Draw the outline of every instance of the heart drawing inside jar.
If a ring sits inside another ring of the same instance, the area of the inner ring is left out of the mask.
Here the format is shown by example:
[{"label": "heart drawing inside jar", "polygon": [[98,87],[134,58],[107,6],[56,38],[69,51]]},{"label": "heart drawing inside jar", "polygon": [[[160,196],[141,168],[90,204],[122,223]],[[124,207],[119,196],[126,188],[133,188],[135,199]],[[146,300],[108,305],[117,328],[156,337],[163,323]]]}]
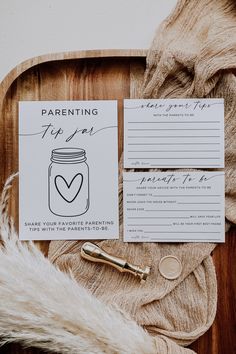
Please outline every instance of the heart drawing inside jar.
[{"label": "heart drawing inside jar", "polygon": [[60,195],[66,202],[71,203],[75,200],[78,195],[79,194],[83,184],[83,176],[80,172],[74,176],[70,182],[69,184],[64,177],[60,175],[57,175],[54,180],[55,186],[57,191]]}]

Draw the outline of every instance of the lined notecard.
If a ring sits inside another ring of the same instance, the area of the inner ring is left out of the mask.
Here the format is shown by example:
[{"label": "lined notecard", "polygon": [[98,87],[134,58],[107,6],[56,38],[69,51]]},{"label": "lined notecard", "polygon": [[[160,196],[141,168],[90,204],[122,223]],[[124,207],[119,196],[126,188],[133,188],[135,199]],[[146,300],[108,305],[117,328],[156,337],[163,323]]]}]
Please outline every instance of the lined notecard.
[{"label": "lined notecard", "polygon": [[214,172],[147,172],[123,173],[124,230],[124,241],[129,242],[224,242],[225,232],[224,197],[224,172],[220,171]]},{"label": "lined notecard", "polygon": [[196,99],[132,100],[124,100],[124,168],[150,168],[154,167],[167,168],[189,167],[193,168],[197,167],[202,168],[224,168],[224,103],[223,99]]}]

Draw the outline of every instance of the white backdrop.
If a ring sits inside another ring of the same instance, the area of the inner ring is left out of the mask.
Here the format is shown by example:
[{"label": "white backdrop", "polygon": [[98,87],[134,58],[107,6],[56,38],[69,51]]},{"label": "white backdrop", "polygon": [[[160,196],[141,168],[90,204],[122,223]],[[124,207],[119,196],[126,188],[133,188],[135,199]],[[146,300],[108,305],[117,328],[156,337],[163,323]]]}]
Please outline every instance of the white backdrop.
[{"label": "white backdrop", "polygon": [[124,49],[145,49],[149,47],[158,25],[170,12],[178,0],[40,0],[0,0],[0,82],[12,68],[25,60],[43,54],[55,52],[70,51],[88,49],[113,49],[117,48]]}]

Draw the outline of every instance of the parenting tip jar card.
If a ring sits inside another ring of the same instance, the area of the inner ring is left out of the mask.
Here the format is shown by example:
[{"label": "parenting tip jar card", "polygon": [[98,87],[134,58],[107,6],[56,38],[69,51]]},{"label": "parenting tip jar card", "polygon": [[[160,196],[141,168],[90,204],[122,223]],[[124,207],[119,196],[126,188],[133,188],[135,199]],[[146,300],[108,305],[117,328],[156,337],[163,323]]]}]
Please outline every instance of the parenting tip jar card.
[{"label": "parenting tip jar card", "polygon": [[123,173],[123,180],[124,220],[124,241],[129,242],[224,242],[225,236],[224,195],[225,194],[224,183],[224,172],[219,171],[215,172],[151,172]]},{"label": "parenting tip jar card", "polygon": [[144,100],[128,99],[124,101],[124,168],[176,168],[180,167],[201,168],[224,168],[224,99],[156,99]]},{"label": "parenting tip jar card", "polygon": [[118,238],[119,234],[118,205],[118,156],[117,127],[117,101],[30,101],[19,103],[19,234],[21,240],[85,239],[111,239]]}]

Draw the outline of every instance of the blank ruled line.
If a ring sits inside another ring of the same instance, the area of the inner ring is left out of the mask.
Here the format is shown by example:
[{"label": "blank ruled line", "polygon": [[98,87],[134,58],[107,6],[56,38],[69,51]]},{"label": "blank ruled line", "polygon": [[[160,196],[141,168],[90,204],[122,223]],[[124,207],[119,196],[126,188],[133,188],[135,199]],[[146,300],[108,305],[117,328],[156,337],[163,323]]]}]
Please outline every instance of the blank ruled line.
[{"label": "blank ruled line", "polygon": [[192,195],[180,194],[178,195],[151,195],[154,197],[219,197],[222,195],[206,195],[208,194],[202,195]]},{"label": "blank ruled line", "polygon": [[132,227],[143,226],[172,226],[172,224],[128,224],[128,226],[134,226]]},{"label": "blank ruled line", "polygon": [[188,202],[190,203],[186,202],[179,202],[176,204],[184,205],[188,204],[189,205],[199,205],[197,204],[204,205],[219,205],[222,203],[214,202],[210,203],[206,202],[196,202],[192,203]]},{"label": "blank ruled line", "polygon": [[145,157],[135,157],[131,158],[128,158],[128,160],[144,160],[142,159],[149,160],[177,160],[175,159],[182,160],[210,160],[208,159],[215,160],[220,160],[220,158],[214,157],[187,157],[170,157],[172,158],[166,157],[161,158],[157,157],[151,157],[153,158]]},{"label": "blank ruled line", "polygon": [[220,150],[128,150],[129,153],[139,153],[156,152],[163,152],[161,153],[166,152],[205,152],[203,153],[208,152],[220,152]]},{"label": "blank ruled line", "polygon": [[197,232],[191,231],[159,231],[161,232],[155,231],[146,231],[143,233],[157,233],[155,234],[162,233],[172,233],[176,234],[179,233],[187,234],[185,233],[190,234],[188,233],[194,234],[192,233],[197,234],[219,234],[222,232],[211,231],[213,232],[207,232],[201,231]]},{"label": "blank ruled line", "polygon": [[132,145],[136,146],[143,145],[220,145],[220,143],[128,143],[128,145]]},{"label": "blank ruled line", "polygon": [[201,121],[197,120],[199,121],[131,121],[133,122],[129,121],[128,120],[128,124],[141,124],[145,123],[149,124],[153,123],[155,124],[162,123],[166,124],[167,123],[173,124],[178,123],[184,123],[186,124],[191,123],[195,123],[199,124],[204,123],[220,123],[220,121]]},{"label": "blank ruled line", "polygon": [[[216,240],[215,238],[207,239],[204,237],[197,237],[197,239],[195,240],[186,238],[182,239],[178,237],[174,238],[168,238],[168,240],[162,238],[156,237],[151,237],[147,239],[151,241],[146,241],[146,238],[144,237],[142,237],[141,240],[145,240],[145,242],[151,242],[155,241],[162,242],[176,242],[176,239],[179,242],[196,242],[200,241],[211,242],[221,242],[221,239],[217,238]],[[135,240],[135,238],[131,237],[132,240]]]},{"label": "blank ruled line", "polygon": [[[191,128],[177,129],[175,128],[171,129],[167,128],[169,129],[164,128],[160,129],[148,129],[144,128],[146,129],[128,129],[128,131],[193,131],[193,128],[189,129]],[[204,129],[200,128],[196,129],[194,127],[194,131],[217,131],[221,130],[217,128],[211,129]]]},{"label": "blank ruled line", "polygon": [[127,217],[127,219],[190,219],[190,217],[174,217],[170,216],[172,217]]},{"label": "blank ruled line", "polygon": [[173,135],[171,136],[128,136],[128,138],[220,138],[220,135],[214,136],[202,136],[190,135],[178,136],[180,135],[173,136]]},{"label": "blank ruled line", "polygon": [[208,210],[210,209],[205,210],[201,209],[202,210],[193,210],[189,209],[185,210],[181,209],[182,210],[161,210],[155,209],[157,210],[143,210],[146,212],[207,212],[205,211],[210,212],[219,212],[222,210]]},{"label": "blank ruled line", "polygon": [[[204,167],[209,168],[214,167],[214,168],[222,166],[219,164],[205,164],[207,165],[201,164],[194,164],[196,165],[190,164],[192,165],[188,164],[186,165],[180,164],[160,164],[157,166],[162,167]],[[149,166],[153,167],[157,167],[156,163],[155,165],[153,164],[149,164]]]}]

